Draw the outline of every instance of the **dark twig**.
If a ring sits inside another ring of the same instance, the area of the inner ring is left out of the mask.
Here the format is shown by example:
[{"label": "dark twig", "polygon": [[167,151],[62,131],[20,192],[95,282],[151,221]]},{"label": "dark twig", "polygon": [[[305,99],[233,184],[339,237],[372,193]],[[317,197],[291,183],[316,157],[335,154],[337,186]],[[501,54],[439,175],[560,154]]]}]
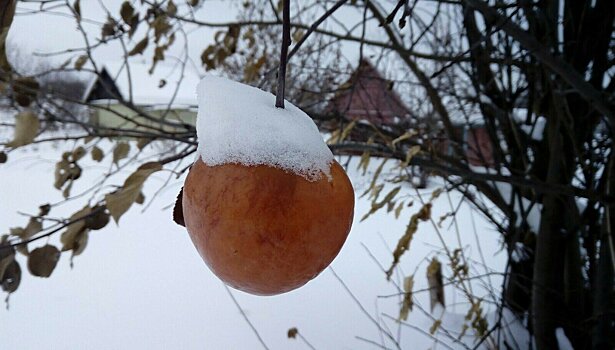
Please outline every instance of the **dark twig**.
[{"label": "dark twig", "polygon": [[278,81],[276,100],[275,106],[279,108],[284,108],[285,77],[286,75],[286,64],[288,56],[288,48],[290,44],[290,0],[284,0],[283,7],[283,31],[281,53],[279,66]]},{"label": "dark twig", "polygon": [[440,340],[430,333],[417,326],[411,324],[406,322],[401,321],[389,315],[385,314],[383,316],[393,321],[398,322],[402,325],[415,330],[420,333],[426,336],[431,338],[434,342],[445,347],[450,350],[454,350],[454,348],[449,345],[441,340]]},{"label": "dark twig", "polygon": [[399,0],[394,9],[386,18],[386,23],[389,24],[393,21],[398,11],[406,4],[406,0]]},{"label": "dark twig", "polygon": [[64,229],[69,226],[74,224],[78,222],[94,216],[105,209],[103,206],[98,206],[98,208],[85,215],[72,220],[67,222],[59,227],[48,232],[44,234],[30,238],[26,240],[22,240],[18,242],[13,243],[9,243],[0,245],[0,250],[29,244],[30,243],[50,236]]},{"label": "dark twig", "polygon": [[397,341],[389,332],[385,330],[377,320],[368,312],[358,299],[352,292],[350,289],[337,273],[336,273],[332,267],[329,268],[333,275],[338,281],[346,291],[349,295],[355,302],[365,316],[385,335],[390,339],[393,343],[397,349],[402,349]]},{"label": "dark twig", "polygon": [[467,4],[481,13],[487,20],[498,23],[504,32],[515,39],[539,61],[548,67],[554,72],[560,76],[598,111],[606,116],[612,125],[615,124],[615,112],[613,107],[607,99],[578,73],[574,68],[560,58],[551,54],[539,41],[513,22],[499,14],[496,9],[492,8],[485,2],[477,0],[467,0]]},{"label": "dark twig", "polygon": [[277,21],[281,21],[276,7],[272,0],[269,0],[269,4],[271,8],[271,9],[275,16]]},{"label": "dark twig", "polygon": [[298,336],[310,349],[315,350],[317,349],[302,335],[299,331],[297,334]]},{"label": "dark twig", "polygon": [[268,346],[266,344],[255,327],[249,319],[243,309],[238,302],[235,297],[232,293],[228,286],[224,285],[224,287],[241,314],[252,330],[256,336],[263,347],[264,349],[269,350]]},{"label": "dark twig", "polygon": [[390,348],[382,345],[372,340],[359,336],[355,336],[356,339],[368,343],[377,347],[384,350],[394,350]]},{"label": "dark twig", "polygon": [[340,0],[328,10],[312,24],[306,32],[302,37],[295,45],[288,55],[287,59],[289,60],[298,50],[305,41],[306,41],[310,34],[312,34],[324,20],[328,18],[338,9],[348,1],[346,0]]}]

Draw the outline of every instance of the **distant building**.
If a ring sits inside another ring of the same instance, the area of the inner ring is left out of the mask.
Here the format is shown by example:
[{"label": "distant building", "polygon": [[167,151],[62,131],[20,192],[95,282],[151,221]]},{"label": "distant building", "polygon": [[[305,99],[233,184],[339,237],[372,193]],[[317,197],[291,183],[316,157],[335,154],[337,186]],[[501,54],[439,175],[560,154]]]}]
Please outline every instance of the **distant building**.
[{"label": "distant building", "polygon": [[[386,80],[368,60],[362,60],[358,67],[348,80],[340,88],[340,92],[332,98],[326,110],[327,113],[334,114],[341,116],[346,120],[358,120],[381,126],[395,126],[405,128],[412,128],[420,133],[427,130],[425,123],[412,116],[410,110],[403,102],[393,87],[392,81]],[[478,120],[467,121],[463,120],[453,120],[454,125],[469,164],[477,166],[490,166],[494,164],[493,149],[486,127]],[[442,153],[451,154],[452,150],[449,140],[434,136],[433,142]]]},{"label": "distant building", "polygon": [[391,82],[383,78],[374,66],[368,60],[361,60],[359,66],[346,83],[341,86],[340,91],[330,102],[327,108],[327,113],[334,113],[343,116],[347,119],[352,120],[365,120],[376,125],[389,124],[397,124],[410,118],[410,113],[393,88]]},{"label": "distant building", "polygon": [[[124,63],[119,63],[108,63],[103,66],[98,74],[92,74],[84,93],[83,100],[93,105],[90,117],[90,121],[95,125],[112,128],[131,128],[140,129],[152,125],[161,126],[161,124],[135,112],[130,106],[134,106],[151,117],[161,120],[168,120],[178,124],[196,125],[197,105],[196,87],[200,79],[199,75],[187,67],[182,71],[181,64],[173,65],[159,63],[152,75],[149,71],[150,66],[143,63],[131,62],[128,68]],[[162,129],[173,130],[172,126],[164,125]]]},{"label": "distant building", "polygon": [[462,143],[462,148],[470,165],[491,167],[495,164],[491,140],[487,129],[483,123],[470,124],[466,123],[457,123],[455,127]]},{"label": "distant building", "polygon": [[93,75],[88,84],[84,93],[84,101],[89,102],[107,100],[116,100],[123,98],[116,84],[115,79],[111,77],[107,69],[103,67],[97,76]]}]

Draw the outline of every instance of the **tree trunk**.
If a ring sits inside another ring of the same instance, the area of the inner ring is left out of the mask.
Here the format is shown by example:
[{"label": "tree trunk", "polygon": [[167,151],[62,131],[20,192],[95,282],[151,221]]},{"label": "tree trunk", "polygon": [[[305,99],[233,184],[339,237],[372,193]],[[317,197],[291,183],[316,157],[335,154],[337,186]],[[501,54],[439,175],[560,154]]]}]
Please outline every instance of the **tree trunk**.
[{"label": "tree trunk", "polygon": [[[562,219],[566,209],[561,199],[555,195],[546,195],[543,200],[543,205],[539,232],[537,237],[534,270],[534,279],[532,295],[532,309],[534,318],[533,322],[535,339],[538,350],[550,350],[559,349],[555,333],[558,323],[560,308],[563,304],[561,290],[563,286],[562,279],[562,268],[564,264],[564,245]],[[557,112],[557,107],[552,105],[548,114],[547,134],[549,147],[549,158],[546,182],[554,184],[563,183],[564,174],[562,137],[560,133],[560,116]]]},{"label": "tree trunk", "polygon": [[[589,335],[588,325],[585,321],[589,315],[585,303],[585,291],[582,270],[583,263],[581,258],[579,230],[577,229],[577,225],[572,226],[566,239],[565,245],[564,286],[565,312],[566,316],[563,317],[563,324],[566,335],[576,350],[581,350],[588,349],[592,339]],[[568,203],[568,207],[575,205],[570,211],[576,210],[576,206],[573,199],[569,199]],[[575,216],[574,222],[580,222]]]},{"label": "tree trunk", "polygon": [[[613,246],[615,227],[615,208],[611,204],[605,210],[602,228],[602,233],[600,243],[600,252],[596,272],[594,299],[594,308],[593,313],[596,324],[593,330],[593,350],[607,350],[615,348],[615,273],[613,264],[615,260]],[[610,164],[607,176],[607,194],[612,195],[612,192],[615,187],[615,157],[611,154]]]},{"label": "tree trunk", "polygon": [[[614,286],[612,281],[615,277],[611,258],[608,245],[606,244],[601,244],[596,276],[596,289],[594,295],[594,308],[593,312],[596,323],[593,334],[593,350],[610,350],[615,348],[615,322],[614,301],[615,295],[613,291]],[[607,238],[605,233],[602,238]],[[605,243],[605,239],[601,241]]]},{"label": "tree trunk", "polygon": [[538,350],[553,350],[558,348],[555,332],[558,324],[557,320],[561,304],[561,271],[564,261],[562,252],[563,248],[561,226],[560,227],[562,209],[561,202],[554,196],[549,196],[544,199],[540,229],[537,239],[534,269],[534,279],[532,297],[532,306],[534,318],[534,334]]},{"label": "tree trunk", "polygon": [[[529,230],[516,227],[515,220],[511,219],[512,223],[508,226],[508,232],[505,237],[505,242],[509,251],[511,258],[509,262],[510,267],[504,292],[504,299],[507,306],[522,318],[524,313],[529,311],[531,304],[532,286],[534,265],[535,237],[536,233]],[[525,255],[520,259],[512,259],[513,252],[518,249],[516,245],[517,241],[523,243],[527,250]],[[533,241],[527,242],[531,239]]]}]

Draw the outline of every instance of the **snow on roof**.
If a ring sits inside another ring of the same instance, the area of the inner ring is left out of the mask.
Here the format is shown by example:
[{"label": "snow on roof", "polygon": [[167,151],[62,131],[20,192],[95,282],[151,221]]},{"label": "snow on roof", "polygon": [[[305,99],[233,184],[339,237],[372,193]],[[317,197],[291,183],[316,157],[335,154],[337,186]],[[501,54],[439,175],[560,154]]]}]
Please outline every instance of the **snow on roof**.
[{"label": "snow on roof", "polygon": [[98,76],[90,73],[88,73],[88,75],[85,89],[82,97],[83,101],[87,101],[98,79]]},{"label": "snow on roof", "polygon": [[329,176],[333,155],[324,142],[318,129],[311,118],[297,107],[286,101],[284,109],[275,107],[275,96],[260,89],[223,78],[207,75],[198,85],[199,106],[197,120],[197,134],[199,141],[198,151],[204,163],[208,165],[217,165],[231,163],[239,163],[247,166],[266,165],[292,172],[312,181],[320,179],[323,174]]},{"label": "snow on roof", "polygon": [[[181,62],[159,62],[151,75],[149,71],[152,63],[130,60],[128,67],[123,61],[113,62],[105,62],[102,66],[110,75],[125,100],[129,101],[132,91],[132,100],[136,105],[147,106],[166,106],[170,103],[176,107],[197,106],[196,86],[201,78],[195,68],[188,64],[183,67]],[[86,98],[90,94],[96,82],[98,77],[94,76],[89,82],[85,94]]]}]

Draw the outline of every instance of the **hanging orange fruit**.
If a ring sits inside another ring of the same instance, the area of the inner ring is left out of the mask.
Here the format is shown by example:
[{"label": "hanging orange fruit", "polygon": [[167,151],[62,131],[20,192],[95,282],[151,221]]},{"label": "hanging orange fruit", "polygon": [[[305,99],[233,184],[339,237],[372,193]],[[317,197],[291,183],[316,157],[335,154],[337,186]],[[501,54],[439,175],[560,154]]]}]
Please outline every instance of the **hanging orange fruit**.
[{"label": "hanging orange fruit", "polygon": [[205,262],[218,277],[234,288],[257,295],[274,295],[296,289],[315,277],[334,260],[346,239],[352,224],[354,208],[354,191],[345,171],[334,159],[312,120],[301,110],[287,102],[284,109],[275,108],[273,95],[255,88],[220,78],[208,76],[199,84],[199,106],[197,132],[199,138],[198,157],[187,177],[181,198],[183,210],[182,218],[193,242]]}]

